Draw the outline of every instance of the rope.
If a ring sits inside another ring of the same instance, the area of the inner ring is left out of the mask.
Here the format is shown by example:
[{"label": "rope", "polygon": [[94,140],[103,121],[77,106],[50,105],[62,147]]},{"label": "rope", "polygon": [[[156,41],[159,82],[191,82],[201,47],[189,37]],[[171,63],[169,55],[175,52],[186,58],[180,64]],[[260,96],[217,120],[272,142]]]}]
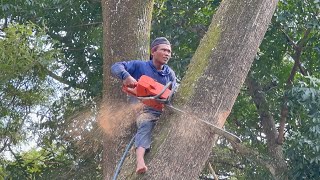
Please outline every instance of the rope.
[{"label": "rope", "polygon": [[118,164],[114,175],[113,178],[113,180],[116,180],[118,176],[122,165],[126,157],[126,154],[127,156],[129,150],[133,144],[135,138],[135,134],[127,145],[125,151]]}]

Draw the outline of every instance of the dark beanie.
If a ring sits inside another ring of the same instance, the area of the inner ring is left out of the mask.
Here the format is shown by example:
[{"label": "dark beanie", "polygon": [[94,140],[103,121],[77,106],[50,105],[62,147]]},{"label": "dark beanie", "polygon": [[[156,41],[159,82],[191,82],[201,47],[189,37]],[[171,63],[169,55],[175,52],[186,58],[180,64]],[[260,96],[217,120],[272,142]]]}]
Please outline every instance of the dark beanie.
[{"label": "dark beanie", "polygon": [[157,37],[151,44],[151,49],[158,45],[163,44],[170,45],[170,42],[164,37]]}]

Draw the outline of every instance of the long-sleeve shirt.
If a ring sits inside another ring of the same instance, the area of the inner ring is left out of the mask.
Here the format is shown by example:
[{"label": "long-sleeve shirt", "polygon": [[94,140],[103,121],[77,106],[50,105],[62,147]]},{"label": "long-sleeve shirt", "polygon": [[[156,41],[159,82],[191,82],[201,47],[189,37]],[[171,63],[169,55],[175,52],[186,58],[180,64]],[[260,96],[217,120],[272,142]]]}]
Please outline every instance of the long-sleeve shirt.
[{"label": "long-sleeve shirt", "polygon": [[[163,66],[162,70],[157,70],[155,66],[153,64],[152,60],[146,61],[138,60],[134,60],[130,61],[116,62],[111,68],[111,73],[122,80],[126,79],[126,78],[130,75],[138,81],[138,80],[142,75],[146,75],[152,78],[158,82],[164,85],[165,85],[170,82],[172,82],[172,88],[176,87],[176,77],[174,71],[167,65],[163,65]],[[152,109],[152,108],[149,107],[148,109]],[[156,110],[153,109],[155,111],[158,111]]]}]

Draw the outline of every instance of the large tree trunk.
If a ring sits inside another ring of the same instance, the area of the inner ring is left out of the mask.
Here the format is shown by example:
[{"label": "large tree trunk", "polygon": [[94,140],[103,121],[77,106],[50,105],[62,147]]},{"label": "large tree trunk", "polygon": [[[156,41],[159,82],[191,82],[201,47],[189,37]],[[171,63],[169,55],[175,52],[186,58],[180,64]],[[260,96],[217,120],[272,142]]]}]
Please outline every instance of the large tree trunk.
[{"label": "large tree trunk", "polygon": [[[179,89],[175,105],[182,107],[197,116],[221,127],[224,125],[226,119],[229,114],[242,85],[249,70],[252,62],[269,24],[277,4],[277,1],[268,0],[266,1],[255,0],[249,1],[238,1],[224,0],[221,4],[212,21],[207,33],[202,40],[195,54]],[[124,179],[197,179],[208,157],[215,139],[214,133],[210,127],[198,121],[190,115],[183,115],[176,114],[172,115],[165,115],[160,121],[154,136],[153,148],[150,155],[147,158],[147,165],[150,169],[145,175],[139,176],[134,175],[133,168],[125,169],[122,174]],[[127,164],[133,163],[129,159]]]},{"label": "large tree trunk", "polygon": [[[103,18],[103,55],[104,63],[103,67],[104,79],[103,100],[100,107],[99,116],[99,122],[106,134],[104,138],[103,168],[104,174],[104,179],[109,180],[113,175],[117,164],[128,140],[133,132],[127,129],[133,124],[133,121],[127,122],[126,119],[131,117],[121,115],[121,117],[116,115],[116,111],[120,109],[118,102],[125,99],[121,91],[121,85],[118,80],[111,76],[110,69],[111,65],[115,62],[120,61],[136,59],[143,59],[147,60],[149,57],[149,51],[151,20],[153,5],[153,0],[128,0],[124,1],[114,0],[102,0]],[[127,108],[123,109],[123,113]],[[127,123],[122,123],[126,121]]]}]

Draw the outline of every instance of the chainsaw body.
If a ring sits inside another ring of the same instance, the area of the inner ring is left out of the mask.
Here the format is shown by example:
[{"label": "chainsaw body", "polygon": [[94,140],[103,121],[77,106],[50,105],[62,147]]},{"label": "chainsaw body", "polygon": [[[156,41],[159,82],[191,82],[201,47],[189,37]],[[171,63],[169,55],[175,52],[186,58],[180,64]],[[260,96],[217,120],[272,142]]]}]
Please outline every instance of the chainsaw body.
[{"label": "chainsaw body", "polygon": [[134,88],[126,87],[128,86],[123,86],[122,90],[128,94],[137,97],[144,104],[153,108],[157,110],[161,110],[164,108],[164,104],[170,101],[171,97],[173,93],[169,88],[171,86],[171,82],[166,85],[161,85],[163,84],[159,83],[152,78],[148,76],[144,75],[142,75],[139,79],[135,87]]}]

